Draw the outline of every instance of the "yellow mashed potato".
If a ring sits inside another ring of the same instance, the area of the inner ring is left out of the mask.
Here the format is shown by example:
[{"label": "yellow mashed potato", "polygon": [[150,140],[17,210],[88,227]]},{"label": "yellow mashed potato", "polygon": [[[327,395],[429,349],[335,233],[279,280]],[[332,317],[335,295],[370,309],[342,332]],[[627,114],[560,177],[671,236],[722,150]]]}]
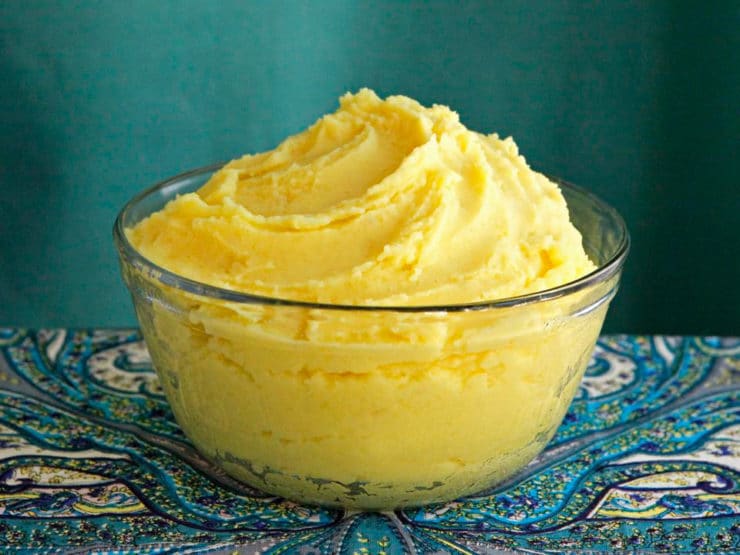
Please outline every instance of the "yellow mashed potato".
[{"label": "yellow mashed potato", "polygon": [[544,290],[577,279],[593,270],[557,185],[529,168],[513,141],[466,130],[455,113],[443,105],[427,108],[404,96],[380,99],[369,89],[342,97],[339,109],[269,152],[245,156],[224,166],[199,191],[180,196],[126,232],[129,240],[144,257],[177,274],[226,289],[283,299],[346,305],[386,307],[376,311],[224,302],[165,288],[141,276],[128,276],[151,290],[151,304],[137,306],[142,329],[178,422],[201,450],[235,476],[267,491],[302,501],[372,509],[418,504],[470,493],[504,479],[538,453],[553,434],[571,400],[603,321],[606,303],[571,319],[568,315],[585,303],[583,296],[496,310],[406,312],[387,308],[487,302]]}]

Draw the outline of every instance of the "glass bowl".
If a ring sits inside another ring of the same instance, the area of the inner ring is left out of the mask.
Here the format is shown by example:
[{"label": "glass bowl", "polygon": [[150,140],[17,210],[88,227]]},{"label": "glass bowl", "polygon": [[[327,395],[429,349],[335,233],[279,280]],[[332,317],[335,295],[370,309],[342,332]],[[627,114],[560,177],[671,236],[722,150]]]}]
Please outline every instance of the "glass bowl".
[{"label": "glass bowl", "polygon": [[367,510],[382,510],[449,500],[488,488],[511,476],[533,459],[553,436],[575,394],[617,287],[630,240],[619,213],[588,192],[559,181],[574,224],[583,235],[585,250],[598,268],[590,274],[563,286],[519,297],[464,305],[413,307],[377,307],[316,304],[256,296],[210,286],[175,274],[142,257],[127,239],[125,231],[178,195],[200,188],[221,163],[171,178],[134,197],[120,213],[113,229],[123,277],[130,291],[142,332],[173,413],[187,436],[204,455],[234,477],[264,491],[300,502]]}]

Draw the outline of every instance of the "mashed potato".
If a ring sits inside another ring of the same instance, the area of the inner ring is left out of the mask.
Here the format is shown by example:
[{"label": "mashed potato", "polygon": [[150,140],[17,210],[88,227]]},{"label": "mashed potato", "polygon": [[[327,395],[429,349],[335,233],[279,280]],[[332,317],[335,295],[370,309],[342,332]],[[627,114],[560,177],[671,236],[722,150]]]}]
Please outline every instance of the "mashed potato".
[{"label": "mashed potato", "polygon": [[593,270],[557,185],[529,168],[512,140],[469,131],[447,106],[427,108],[404,96],[380,99],[370,90],[343,96],[339,109],[269,152],[245,156],[224,166],[199,191],[180,196],[126,232],[129,240],[146,258],[180,275],[225,289],[289,300],[382,308],[375,310],[218,301],[168,288],[152,293],[153,303],[137,307],[142,328],[178,423],[201,450],[235,476],[264,490],[298,500],[361,508],[385,508],[429,502],[475,491],[508,477],[541,450],[561,420],[583,372],[605,315],[606,303],[571,319],[570,314],[584,301],[569,297],[530,305],[474,311],[397,311],[390,307],[436,306],[489,301],[545,290],[579,278]]}]

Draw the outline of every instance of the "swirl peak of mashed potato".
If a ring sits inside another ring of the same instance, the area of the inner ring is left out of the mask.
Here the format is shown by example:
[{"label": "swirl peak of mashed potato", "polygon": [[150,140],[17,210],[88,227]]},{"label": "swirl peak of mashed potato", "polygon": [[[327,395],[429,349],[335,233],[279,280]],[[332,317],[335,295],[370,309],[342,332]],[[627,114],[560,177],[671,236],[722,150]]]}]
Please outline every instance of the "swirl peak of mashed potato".
[{"label": "swirl peak of mashed potato", "polygon": [[244,156],[225,165],[199,191],[178,197],[126,233],[133,246],[154,263],[190,279],[241,292],[304,301],[358,305],[433,305],[468,303],[505,298],[543,290],[577,279],[595,268],[582,248],[581,236],[569,221],[568,209],[557,185],[528,167],[512,139],[472,132],[461,124],[456,113],[441,105],[426,108],[410,98],[395,95],[381,100],[374,92],[367,89],[341,97],[339,109],[269,152]]}]

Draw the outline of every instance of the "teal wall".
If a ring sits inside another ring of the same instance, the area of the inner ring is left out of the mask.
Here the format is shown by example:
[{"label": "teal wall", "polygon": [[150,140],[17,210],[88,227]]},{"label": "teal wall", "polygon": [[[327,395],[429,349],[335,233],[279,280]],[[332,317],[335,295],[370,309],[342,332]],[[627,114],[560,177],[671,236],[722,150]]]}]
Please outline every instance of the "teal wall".
[{"label": "teal wall", "polygon": [[618,207],[629,224],[634,243],[620,292],[609,317],[605,331],[740,334],[739,212],[740,50],[740,6],[737,2],[621,1],[599,2],[536,1],[470,2],[354,2],[132,1],[72,2],[7,0],[0,7],[0,324],[34,326],[121,326],[135,323],[129,300],[119,276],[110,231],[116,212],[133,193],[179,171],[273,146],[287,134],[297,132],[334,107],[341,93],[368,85],[382,94],[403,93],[426,103],[445,103],[455,108],[470,128],[513,135],[533,167],[592,189]]}]

